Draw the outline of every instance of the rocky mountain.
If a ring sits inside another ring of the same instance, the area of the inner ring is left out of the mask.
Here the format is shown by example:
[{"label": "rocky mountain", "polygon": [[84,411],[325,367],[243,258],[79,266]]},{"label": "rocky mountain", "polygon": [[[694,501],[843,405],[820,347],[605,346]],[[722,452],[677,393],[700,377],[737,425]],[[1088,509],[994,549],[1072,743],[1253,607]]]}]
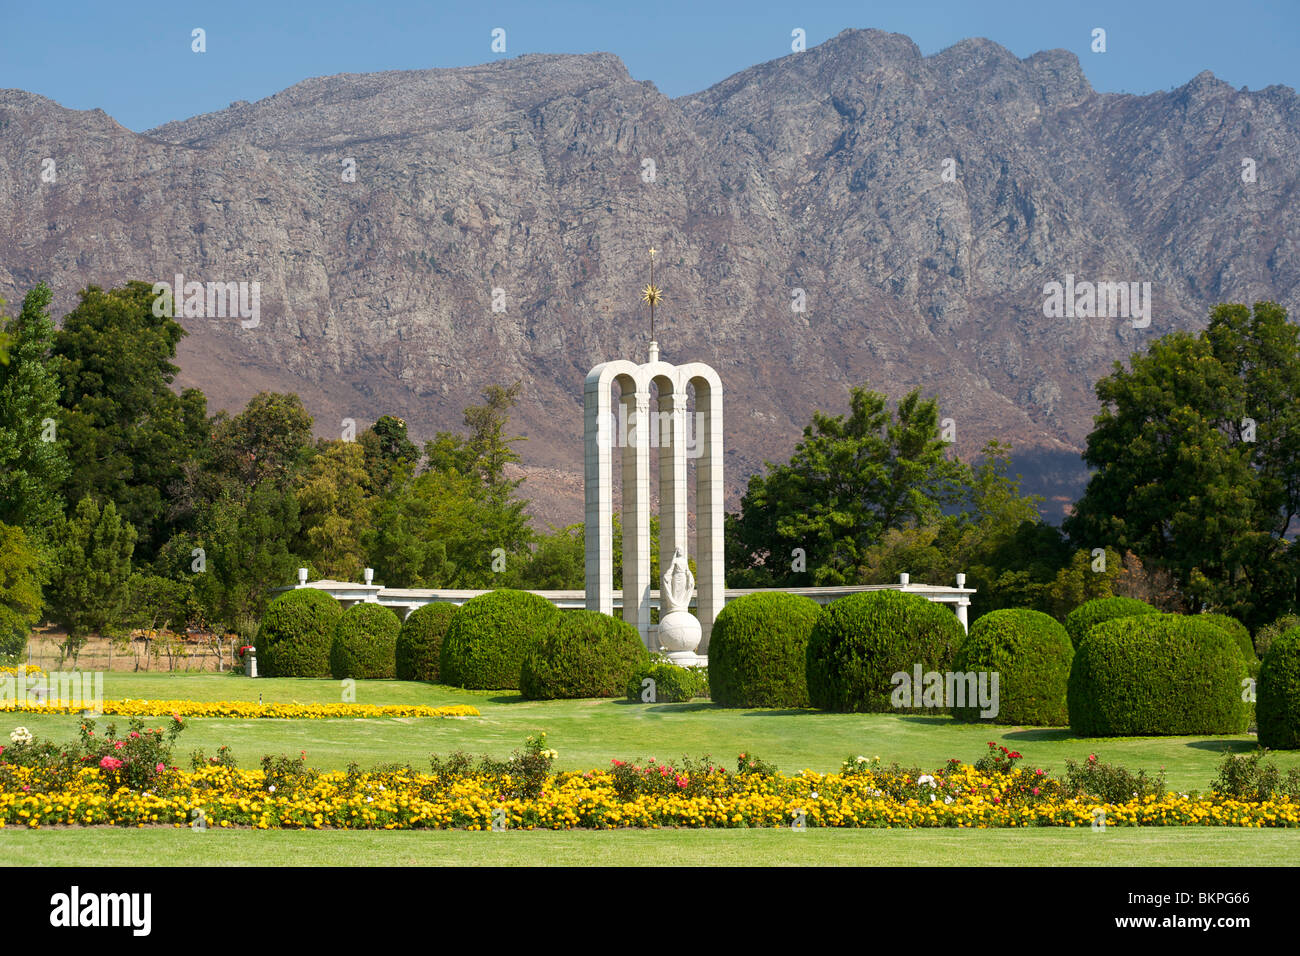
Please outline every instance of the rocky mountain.
[{"label": "rocky mountain", "polygon": [[[259,388],[299,391],[327,435],[346,417],[362,426],[387,412],[407,418],[417,438],[454,425],[486,384],[524,380],[516,421],[537,516],[555,522],[581,520],[581,383],[591,365],[614,356],[643,359],[649,329],[639,297],[649,245],[660,250],[656,279],[665,292],[656,331],[665,359],[713,363],[726,386],[728,485],[734,497],[765,459],[784,460],[813,409],[844,410],[849,385],[866,383],[895,397],[916,386],[939,397],[966,457],[992,437],[1012,443],[1031,486],[1056,497],[1054,512],[1081,487],[1078,453],[1097,407],[1091,383],[1156,335],[1202,326],[1214,302],[1271,299],[1291,306],[1300,276],[1300,217],[1295,210],[1300,104],[1293,89],[1236,90],[1204,72],[1179,89],[1142,96],[1095,93],[1073,55],[1057,49],[1021,60],[993,42],[973,38],[927,58],[903,35],[850,30],[815,48],[753,67],[695,95],[670,100],[609,54],[528,56],[472,67],[312,78],[269,98],[133,134],[101,111],[75,112],[26,91],[0,91],[0,295],[12,301],[39,280],[49,281],[64,312],[82,286],[137,279],[260,282],[259,321],[185,317],[181,383],[202,386],[214,407],[237,408]],[[1044,314],[1046,283],[1150,282],[1149,325],[1120,312]]]}]

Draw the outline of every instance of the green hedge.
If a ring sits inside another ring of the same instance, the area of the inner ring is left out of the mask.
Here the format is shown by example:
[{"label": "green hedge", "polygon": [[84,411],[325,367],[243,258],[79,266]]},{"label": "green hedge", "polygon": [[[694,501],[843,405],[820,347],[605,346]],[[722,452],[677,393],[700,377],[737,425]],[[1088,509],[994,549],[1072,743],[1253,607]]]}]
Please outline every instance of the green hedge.
[{"label": "green hedge", "polygon": [[960,720],[974,721],[985,720],[1000,724],[1040,726],[1063,726],[1069,723],[1066,695],[1074,649],[1064,625],[1045,613],[1026,609],[1005,609],[984,614],[972,625],[969,635],[961,642],[954,656],[952,669],[958,673],[985,672],[998,674],[998,711],[995,717],[980,718],[980,707],[953,708],[953,714]]},{"label": "green hedge", "polygon": [[454,616],[444,638],[440,658],[440,678],[444,683],[471,689],[518,689],[522,664],[527,652],[549,629],[560,612],[547,600],[537,595],[513,589],[498,589],[467,601]]},{"label": "green hedge", "polygon": [[897,672],[912,673],[915,665],[920,664],[923,671],[947,671],[955,649],[965,635],[953,611],[920,596],[892,590],[859,593],[836,600],[822,610],[807,640],[807,681],[810,703],[817,708],[847,712],[882,712],[891,710],[892,675]]},{"label": "green hedge", "polygon": [[1109,597],[1090,600],[1076,608],[1065,617],[1064,625],[1076,651],[1084,637],[1092,627],[1104,621],[1125,617],[1160,613],[1159,609],[1141,600],[1124,597]]},{"label": "green hedge", "polygon": [[781,592],[760,592],[741,597],[726,604],[713,624],[708,651],[710,688],[712,701],[726,707],[802,708],[809,706],[806,665],[808,636],[821,612],[821,606],[810,598]]},{"label": "green hedge", "polygon": [[1068,703],[1071,728],[1080,736],[1139,736],[1241,734],[1247,730],[1250,706],[1243,699],[1243,684],[1248,668],[1232,638],[1220,628],[1195,616],[1157,614],[1116,618],[1096,624],[1077,647],[1069,680]]},{"label": "green hedge", "polygon": [[262,619],[254,642],[260,673],[268,677],[297,677],[330,678],[330,655],[335,623],[342,613],[342,608],[338,601],[322,591],[310,588],[299,588],[285,593],[270,603]]},{"label": "green hedge", "polygon": [[[684,668],[660,656],[652,656],[649,661],[639,666],[628,681],[625,694],[628,700],[640,703],[669,703],[689,701],[695,698],[708,696],[709,691],[707,671],[703,668]],[[653,700],[647,702],[642,696],[648,691],[643,682],[648,678],[653,680]]]},{"label": "green hedge", "polygon": [[1197,615],[1199,619],[1219,627],[1230,635],[1241,651],[1248,664],[1256,660],[1256,655],[1250,632],[1246,625],[1229,615],[1208,613]]},{"label": "green hedge", "polygon": [[1274,749],[1300,749],[1300,627],[1293,627],[1274,640],[1263,660],[1258,679],[1256,709],[1259,746]]},{"label": "green hedge", "polygon": [[397,679],[420,681],[438,681],[440,677],[440,659],[443,640],[458,606],[447,602],[434,602],[414,609],[402,624],[396,643],[395,654],[395,671]]},{"label": "green hedge", "polygon": [[520,691],[525,698],[536,700],[622,697],[633,673],[650,658],[636,628],[618,619],[591,610],[563,611],[551,627],[524,657],[520,677]]},{"label": "green hedge", "polygon": [[335,679],[391,679],[395,677],[395,646],[402,623],[393,610],[383,605],[363,602],[347,608],[336,622],[330,656],[331,676]]}]

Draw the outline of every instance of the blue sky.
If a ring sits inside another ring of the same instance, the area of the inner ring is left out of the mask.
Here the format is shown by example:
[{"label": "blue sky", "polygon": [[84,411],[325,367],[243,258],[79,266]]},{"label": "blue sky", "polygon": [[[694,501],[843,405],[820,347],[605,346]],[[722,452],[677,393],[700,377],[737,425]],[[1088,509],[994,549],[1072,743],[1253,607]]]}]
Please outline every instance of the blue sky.
[{"label": "blue sky", "polygon": [[[1076,52],[1093,87],[1106,92],[1147,92],[1179,86],[1206,68],[1236,87],[1300,86],[1300,5],[1296,0],[1135,0],[1062,3],[1056,0],[908,0],[904,2],[659,2],[413,2],[228,0],[200,3],[171,0],[113,3],[102,0],[48,3],[7,0],[0,12],[0,87],[26,89],[76,109],[101,108],[135,131],[272,94],[307,77],[349,72],[460,66],[501,58],[490,49],[492,28],[506,29],[506,57],[535,52],[613,52],[623,59],[632,74],[674,97],[702,89],[739,70],[789,53],[791,29],[803,28],[810,48],[846,28],[871,27],[908,34],[927,55],[969,36],[987,36],[1023,58],[1041,49],[1062,48]],[[191,29],[206,30],[207,53],[191,52]],[[1106,29],[1107,51],[1090,51],[1094,27]]]}]

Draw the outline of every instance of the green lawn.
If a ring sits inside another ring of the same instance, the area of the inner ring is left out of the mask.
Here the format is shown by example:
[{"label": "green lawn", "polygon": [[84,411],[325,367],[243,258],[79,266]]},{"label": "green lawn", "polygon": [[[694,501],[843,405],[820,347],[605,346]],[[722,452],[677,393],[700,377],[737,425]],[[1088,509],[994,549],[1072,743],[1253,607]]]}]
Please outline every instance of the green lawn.
[{"label": "green lawn", "polygon": [[[610,760],[709,754],[731,762],[739,751],[753,751],[789,773],[805,768],[831,772],[847,756],[861,754],[933,770],[951,757],[973,762],[992,739],[1021,751],[1027,762],[1060,772],[1066,759],[1084,760],[1090,752],[1133,769],[1166,770],[1169,786],[1180,790],[1208,788],[1226,747],[1240,753],[1255,748],[1254,737],[1085,739],[1074,737],[1069,731],[959,724],[940,716],[846,715],[809,711],[727,710],[706,702],[650,705],[611,700],[527,702],[510,692],[467,692],[439,685],[392,681],[361,681],[356,688],[358,703],[474,704],[484,716],[465,719],[192,720],[177,744],[177,763],[187,767],[189,751],[202,746],[209,754],[229,743],[242,767],[256,766],[262,754],[306,752],[311,766],[339,770],[353,760],[364,766],[396,761],[426,767],[429,753],[459,750],[505,757],[529,735],[543,730],[559,754],[556,769],[587,769],[607,766]],[[109,673],[104,680],[106,697],[257,700],[260,693],[266,701],[340,702],[340,683],[332,680],[250,679],[230,675]],[[74,738],[76,718],[65,716],[7,715],[13,725],[24,724],[35,733],[57,739]],[[1300,751],[1273,757],[1282,769],[1300,765]]]},{"label": "green lawn", "polygon": [[1288,831],[1197,828],[985,830],[751,830],[569,831],[561,832],[205,831],[158,829],[119,831],[100,828],[83,830],[0,831],[0,857],[9,865],[76,866],[92,865],[223,866],[308,865],[546,865],[749,866],[760,865],[987,866],[991,865],[1224,866],[1295,865],[1300,858],[1300,834]]}]

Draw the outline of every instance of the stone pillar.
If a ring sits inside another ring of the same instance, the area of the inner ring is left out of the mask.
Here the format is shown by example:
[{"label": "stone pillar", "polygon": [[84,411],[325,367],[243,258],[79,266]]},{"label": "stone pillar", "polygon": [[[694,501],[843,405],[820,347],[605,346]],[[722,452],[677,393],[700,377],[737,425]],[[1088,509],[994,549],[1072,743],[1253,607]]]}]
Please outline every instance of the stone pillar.
[{"label": "stone pillar", "polygon": [[649,643],[651,577],[650,573],[649,480],[649,392],[639,389],[630,393],[624,392],[620,400],[629,422],[627,442],[623,450],[622,488],[623,576],[623,620],[635,626],[645,642]]},{"label": "stone pillar", "polygon": [[612,500],[612,440],[610,416],[610,386],[596,369],[587,379],[584,389],[584,420],[585,576],[586,608],[609,615],[613,614]]},{"label": "stone pillar", "polygon": [[[687,517],[688,513],[687,458],[686,435],[687,396],[675,390],[666,395],[662,379],[659,400],[659,451],[660,567],[661,573],[670,566],[675,550],[680,549],[683,555],[689,554]],[[661,592],[660,603],[660,616],[664,614],[665,601]]]},{"label": "stone pillar", "polygon": [[721,387],[697,378],[696,384],[696,410],[703,427],[695,437],[700,455],[697,461],[697,613],[702,629],[702,637],[697,654],[707,656],[712,624],[725,604],[724,490],[723,479],[723,413]]}]

